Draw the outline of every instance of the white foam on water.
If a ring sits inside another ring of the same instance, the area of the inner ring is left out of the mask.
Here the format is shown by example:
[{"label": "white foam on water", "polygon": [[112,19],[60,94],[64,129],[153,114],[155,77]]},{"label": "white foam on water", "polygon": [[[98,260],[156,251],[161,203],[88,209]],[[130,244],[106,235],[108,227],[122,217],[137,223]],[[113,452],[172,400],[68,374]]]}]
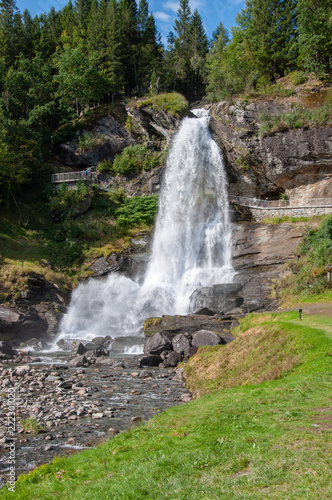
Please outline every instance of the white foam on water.
[{"label": "white foam on water", "polygon": [[93,279],[81,284],[74,290],[69,308],[60,325],[60,338],[90,340],[97,336],[110,335],[113,339],[122,336],[142,335],[142,326],[146,318],[166,314],[184,314],[188,312],[191,293],[198,287],[231,282],[234,274],[231,264],[231,231],[228,208],[227,185],[223,157],[219,147],[212,138],[209,129],[209,116],[206,110],[192,110],[198,118],[185,118],[177,134],[173,139],[167,162],[166,170],[160,197],[151,258],[142,286],[131,279],[118,274],[111,274],[105,279]]}]

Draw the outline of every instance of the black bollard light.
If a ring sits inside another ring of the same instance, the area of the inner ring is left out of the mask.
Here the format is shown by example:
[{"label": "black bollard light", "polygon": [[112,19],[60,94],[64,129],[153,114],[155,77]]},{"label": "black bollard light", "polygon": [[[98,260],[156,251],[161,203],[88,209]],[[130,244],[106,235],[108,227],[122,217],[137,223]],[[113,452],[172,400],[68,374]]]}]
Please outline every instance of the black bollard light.
[{"label": "black bollard light", "polygon": [[299,318],[301,321],[302,310],[300,307],[299,312]]}]

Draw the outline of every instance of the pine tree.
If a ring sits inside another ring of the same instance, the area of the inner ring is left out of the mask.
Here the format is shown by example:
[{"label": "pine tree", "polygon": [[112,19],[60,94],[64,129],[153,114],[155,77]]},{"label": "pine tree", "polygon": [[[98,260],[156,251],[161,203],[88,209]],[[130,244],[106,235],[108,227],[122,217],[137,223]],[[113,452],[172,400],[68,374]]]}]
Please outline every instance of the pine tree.
[{"label": "pine tree", "polygon": [[22,31],[23,53],[27,56],[32,57],[38,49],[40,42],[40,31],[39,20],[37,15],[33,20],[29,12],[26,8],[23,13],[22,19],[23,27]]},{"label": "pine tree", "polygon": [[254,53],[256,62],[257,76],[265,75],[271,78],[276,78],[284,75],[285,71],[295,69],[297,58],[297,37],[298,35],[296,23],[296,0],[247,0],[246,7],[237,17],[237,21],[243,31],[244,37]]},{"label": "pine tree", "polygon": [[192,18],[189,4],[189,0],[180,0],[180,6],[177,12],[177,17],[174,24],[174,30],[175,34],[174,39],[174,57],[175,69],[178,79],[182,80],[183,84],[183,88],[185,88],[185,80],[189,77],[190,73],[191,43],[191,20]]},{"label": "pine tree", "polygon": [[190,66],[193,72],[193,86],[192,90],[195,101],[199,97],[203,97],[205,88],[204,82],[206,77],[206,70],[205,61],[208,50],[208,42],[203,25],[202,19],[196,8],[193,14],[191,21],[190,32],[190,39],[191,51]]},{"label": "pine tree", "polygon": [[62,30],[63,30],[62,36],[61,38],[64,44],[65,43],[70,43],[72,39],[72,37],[75,27],[75,13],[73,5],[71,0],[69,0],[68,4],[64,7],[61,13]]},{"label": "pine tree", "polygon": [[299,63],[301,67],[308,71],[313,71],[320,75],[332,71],[332,0],[298,0],[298,21],[300,34],[299,37]]},{"label": "pine tree", "polygon": [[62,29],[61,14],[55,11],[54,7],[52,7],[47,15],[43,14],[39,18],[40,27],[40,41],[39,50],[42,54],[45,60],[49,60],[55,52],[62,34]]},{"label": "pine tree", "polygon": [[[146,94],[150,86],[152,76],[154,73],[154,81],[156,82],[159,77],[156,73],[160,73],[161,51],[160,35],[158,33],[153,13],[149,14],[148,8],[148,4],[146,0],[140,0],[138,15],[138,26],[137,67],[137,90],[139,95],[143,95]],[[156,88],[155,83],[153,88]]]},{"label": "pine tree", "polygon": [[74,34],[74,41],[75,47],[81,40],[85,41],[86,37],[86,33],[89,16],[90,11],[92,2],[91,0],[76,0],[74,6],[74,18],[75,26],[73,36]]},{"label": "pine tree", "polygon": [[126,94],[131,94],[134,90],[138,88],[137,69],[138,56],[137,45],[138,44],[137,19],[138,14],[136,0],[119,0],[117,10],[118,30],[119,40],[121,51],[121,62],[124,71],[125,89]]},{"label": "pine tree", "polygon": [[107,33],[106,34],[106,53],[105,62],[103,65],[103,72],[107,78],[108,82],[108,95],[111,95],[113,101],[115,94],[124,92],[124,86],[125,82],[124,77],[124,69],[122,65],[121,50],[121,45],[119,41],[119,31],[117,5],[116,0],[110,0],[107,7],[106,16]]},{"label": "pine tree", "polygon": [[139,4],[138,13],[137,27],[140,34],[144,35],[145,32],[147,27],[149,16],[149,9],[148,2],[145,0],[140,0]]},{"label": "pine tree", "polygon": [[2,58],[8,68],[14,63],[15,57],[19,54],[22,42],[22,21],[14,0],[2,0],[0,3],[0,58]]}]

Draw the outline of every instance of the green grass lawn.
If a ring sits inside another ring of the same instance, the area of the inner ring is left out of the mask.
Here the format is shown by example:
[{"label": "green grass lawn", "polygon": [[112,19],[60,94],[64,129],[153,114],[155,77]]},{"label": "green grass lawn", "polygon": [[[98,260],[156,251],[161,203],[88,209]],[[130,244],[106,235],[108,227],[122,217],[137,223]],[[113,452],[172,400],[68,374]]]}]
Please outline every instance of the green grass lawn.
[{"label": "green grass lawn", "polygon": [[[332,341],[331,336],[331,321],[319,316],[307,317],[300,322],[297,312],[275,314],[249,315],[238,329],[236,341],[229,345],[236,354],[244,338],[267,331],[283,332],[284,340],[280,343],[280,337],[271,335],[268,341],[273,345],[266,350],[277,355],[276,348],[279,343],[281,355],[297,350],[297,362],[284,373],[279,374],[277,379],[255,384],[244,384],[226,389],[215,388],[209,393],[185,405],[173,408],[157,416],[144,425],[121,434],[100,446],[65,458],[58,458],[18,479],[15,494],[2,489],[0,498],[32,499],[133,499],[208,500],[224,498],[229,499],[327,499],[332,497],[331,468],[332,393],[331,388]],[[225,347],[211,349],[211,364],[218,365],[217,351],[222,359]],[[254,367],[259,360],[250,353],[259,346],[255,340],[246,354]],[[215,376],[221,378],[224,373],[216,368]],[[199,355],[195,361],[199,369]],[[275,362],[272,357],[266,364]]]}]

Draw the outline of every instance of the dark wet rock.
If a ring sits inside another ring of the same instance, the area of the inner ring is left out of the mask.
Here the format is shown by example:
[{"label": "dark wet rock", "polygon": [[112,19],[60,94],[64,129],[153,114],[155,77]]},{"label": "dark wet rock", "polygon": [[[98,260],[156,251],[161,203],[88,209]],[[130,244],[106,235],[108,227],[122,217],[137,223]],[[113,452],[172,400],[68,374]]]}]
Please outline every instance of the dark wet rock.
[{"label": "dark wet rock", "polygon": [[87,350],[85,354],[87,358],[93,358],[97,357],[106,356],[108,355],[108,350],[103,347],[104,346],[100,346],[93,350]]},{"label": "dark wet rock", "polygon": [[152,337],[148,337],[145,341],[144,346],[144,353],[147,354],[157,355],[162,353],[163,351],[168,350],[172,350],[172,343],[168,337],[164,334],[158,332],[154,335]]},{"label": "dark wet rock", "polygon": [[100,344],[95,343],[91,342],[87,342],[89,343],[86,343],[84,347],[85,347],[86,351],[90,351],[97,350],[99,348]]},{"label": "dark wet rock", "polygon": [[189,358],[196,354],[198,350],[198,346],[191,346],[189,349],[188,353],[187,357],[188,355],[188,359]]},{"label": "dark wet rock", "polygon": [[12,357],[17,355],[18,353],[16,349],[12,349],[14,348],[9,344],[7,342],[1,341],[0,342],[0,353],[4,354],[11,358]]},{"label": "dark wet rock", "polygon": [[104,336],[106,337],[96,337],[93,339],[92,339],[91,343],[96,344],[99,346],[102,345],[107,347],[110,343],[112,340],[113,339],[109,336]]},{"label": "dark wet rock", "polygon": [[109,357],[101,356],[102,357],[97,358],[95,363],[97,366],[101,365],[106,367],[106,366],[110,368],[125,368],[125,365],[123,361],[118,359]]},{"label": "dark wet rock", "polygon": [[166,368],[171,367],[175,367],[181,362],[182,358],[181,354],[178,353],[173,351],[174,352],[170,352],[165,358],[161,365]]},{"label": "dark wet rock", "polygon": [[131,417],[131,421],[137,424],[138,423],[142,422],[143,420],[143,418],[139,416],[133,416],[135,417]]},{"label": "dark wet rock", "polygon": [[172,339],[172,343],[173,349],[175,352],[183,355],[188,354],[191,343],[190,344],[191,336],[190,338],[188,334],[178,334]]},{"label": "dark wet rock", "polygon": [[71,356],[80,356],[86,353],[87,351],[86,347],[80,342],[73,342],[71,346]]},{"label": "dark wet rock", "polygon": [[48,349],[50,346],[51,345],[44,340],[45,339],[39,339],[33,338],[19,344],[21,348],[26,348],[28,347],[33,349],[34,350],[39,350]]},{"label": "dark wet rock", "polygon": [[196,310],[195,310],[193,314],[200,315],[204,315],[213,316],[217,313],[214,311],[213,311],[207,307],[203,307]]},{"label": "dark wet rock", "polygon": [[162,358],[163,362],[169,354],[173,352],[173,350],[167,350],[163,351],[161,354],[160,352],[160,357]]},{"label": "dark wet rock", "polygon": [[49,337],[54,337],[58,329],[58,324],[62,315],[62,311],[64,307],[63,303],[68,300],[67,294],[62,292],[56,284],[49,281],[42,275],[34,273],[30,273],[24,279],[26,280],[21,289],[20,296],[11,299],[10,303],[0,307],[0,331],[11,335],[12,341],[14,345],[18,345],[22,342],[26,342],[33,338],[39,341],[45,341]]},{"label": "dark wet rock", "polygon": [[141,371],[139,375],[139,378],[148,378],[153,377],[153,373],[150,371],[145,369]]},{"label": "dark wet rock", "polygon": [[162,362],[162,358],[158,355],[148,355],[150,356],[145,356],[141,358],[140,362],[140,366],[142,367],[147,366],[160,366],[158,365]]},{"label": "dark wet rock", "polygon": [[78,367],[87,366],[90,364],[88,360],[85,355],[81,355],[83,356],[77,356],[74,358],[70,360],[69,359],[68,366],[71,368]]},{"label": "dark wet rock", "polygon": [[61,382],[60,382],[57,387],[59,389],[71,389],[73,385],[73,380],[66,380]]},{"label": "dark wet rock", "polygon": [[106,258],[102,257],[96,260],[89,268],[90,271],[93,271],[93,277],[100,277],[109,273],[114,272],[120,272],[124,274],[128,273],[129,275],[134,274],[137,268],[134,260],[130,256],[127,252],[114,252]]}]

